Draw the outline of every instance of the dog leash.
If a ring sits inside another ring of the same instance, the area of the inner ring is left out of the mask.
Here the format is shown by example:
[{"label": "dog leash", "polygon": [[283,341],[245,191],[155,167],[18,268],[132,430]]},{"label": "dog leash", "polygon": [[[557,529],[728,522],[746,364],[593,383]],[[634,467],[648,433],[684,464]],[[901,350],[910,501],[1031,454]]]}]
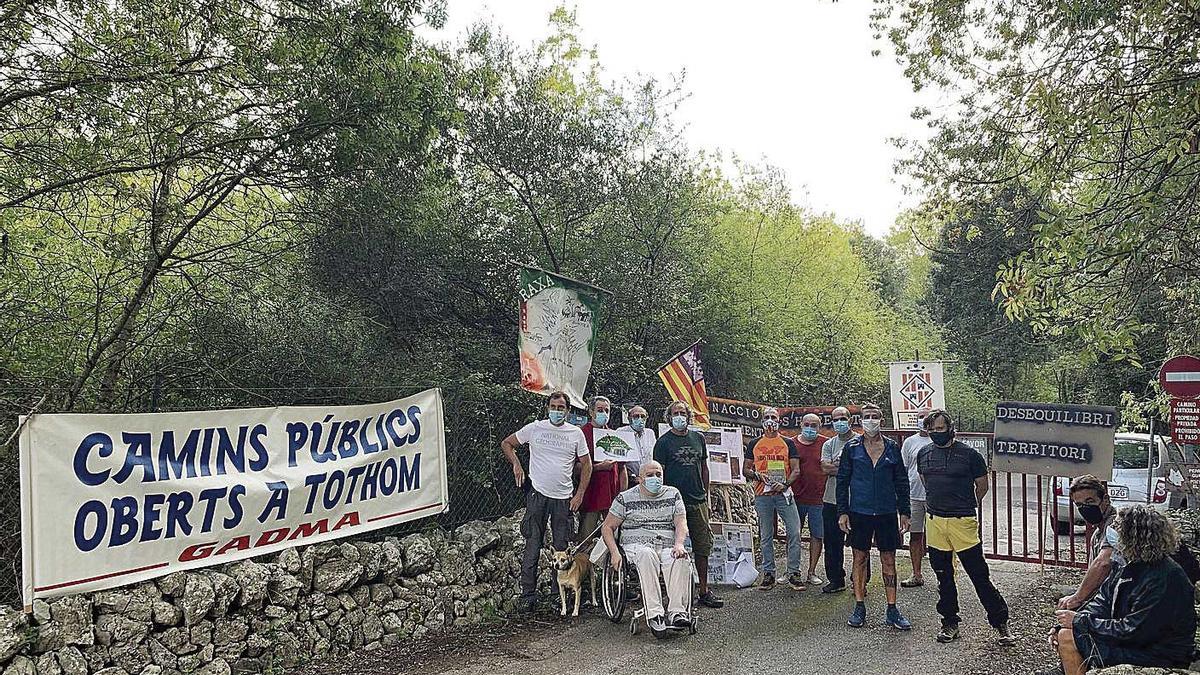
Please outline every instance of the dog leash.
[{"label": "dog leash", "polygon": [[570,557],[574,557],[582,548],[584,544],[593,539],[600,531],[603,525],[601,522],[587,537],[583,537],[580,542],[568,546],[567,552]]}]

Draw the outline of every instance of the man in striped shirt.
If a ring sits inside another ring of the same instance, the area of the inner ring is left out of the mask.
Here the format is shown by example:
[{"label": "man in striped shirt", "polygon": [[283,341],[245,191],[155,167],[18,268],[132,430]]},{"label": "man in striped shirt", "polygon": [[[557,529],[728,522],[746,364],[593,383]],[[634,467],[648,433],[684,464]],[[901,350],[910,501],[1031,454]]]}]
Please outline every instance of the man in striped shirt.
[{"label": "man in striped shirt", "polygon": [[[642,465],[637,486],[619,493],[613,501],[603,525],[602,534],[613,565],[619,569],[624,562],[616,541],[616,530],[621,529],[621,544],[626,555],[637,570],[649,625],[657,636],[668,627],[687,627],[691,621],[686,612],[690,592],[691,566],[685,559],[684,541],[688,534],[685,506],[678,488],[663,485],[663,468],[657,461],[649,461]],[[667,586],[667,607],[664,608],[659,585],[660,569]]]}]

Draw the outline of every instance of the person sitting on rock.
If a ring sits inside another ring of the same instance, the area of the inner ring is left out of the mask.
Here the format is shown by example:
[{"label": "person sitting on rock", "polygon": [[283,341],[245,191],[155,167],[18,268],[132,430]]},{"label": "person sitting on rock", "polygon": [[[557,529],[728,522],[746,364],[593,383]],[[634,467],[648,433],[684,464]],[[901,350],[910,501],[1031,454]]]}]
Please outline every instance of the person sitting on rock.
[{"label": "person sitting on rock", "polygon": [[1193,605],[1193,585],[1182,568],[1169,557],[1178,547],[1178,533],[1174,525],[1162,514],[1144,505],[1135,505],[1120,512],[1115,525],[1118,536],[1117,547],[1127,562],[1122,569],[1113,573],[1104,581],[1096,595],[1078,611],[1060,610],[1056,612],[1057,626],[1050,632],[1049,641],[1056,648],[1062,668],[1048,672],[1082,675],[1090,668],[1100,668],[1124,664],[1164,668],[1174,667],[1187,668],[1195,651],[1196,614]]},{"label": "person sitting on rock", "polygon": [[[688,534],[685,506],[678,488],[663,485],[663,467],[656,460],[641,464],[638,486],[620,492],[614,500],[603,524],[602,535],[614,568],[619,569],[624,562],[615,537],[619,527],[621,534],[621,544],[626,555],[637,570],[648,623],[655,635],[659,636],[668,628],[687,628],[692,620],[687,614],[687,606],[690,599],[692,567],[685,559],[684,541]],[[664,610],[659,583],[660,569],[667,586],[667,606]]]}]

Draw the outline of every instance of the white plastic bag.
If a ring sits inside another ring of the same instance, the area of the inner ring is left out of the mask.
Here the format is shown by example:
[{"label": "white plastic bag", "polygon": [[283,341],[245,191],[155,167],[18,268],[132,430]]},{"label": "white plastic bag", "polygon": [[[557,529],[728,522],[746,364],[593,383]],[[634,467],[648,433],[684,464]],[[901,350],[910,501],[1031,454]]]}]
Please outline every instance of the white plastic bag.
[{"label": "white plastic bag", "polygon": [[607,552],[607,547],[602,539],[598,539],[589,554],[589,559],[593,565],[599,565]]},{"label": "white plastic bag", "polygon": [[733,573],[730,578],[730,581],[739,588],[745,588],[754,584],[758,577],[759,573],[754,564],[753,555],[744,551],[739,558],[733,564]]}]

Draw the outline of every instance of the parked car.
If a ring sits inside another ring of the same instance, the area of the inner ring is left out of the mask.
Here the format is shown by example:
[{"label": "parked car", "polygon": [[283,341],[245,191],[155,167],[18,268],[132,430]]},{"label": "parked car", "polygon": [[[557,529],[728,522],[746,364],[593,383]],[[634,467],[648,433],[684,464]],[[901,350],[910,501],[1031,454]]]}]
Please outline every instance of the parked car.
[{"label": "parked car", "polygon": [[[1166,471],[1168,460],[1182,460],[1185,449],[1170,442],[1169,438],[1155,436],[1157,452],[1150,453],[1151,435],[1136,433],[1117,433],[1115,439],[1113,476],[1108,488],[1111,501],[1119,509],[1135,504],[1147,504],[1156,509],[1187,507],[1186,498],[1167,489]],[[1063,535],[1070,534],[1072,514],[1075,525],[1080,526],[1085,524],[1078,512],[1073,510],[1069,498],[1070,478],[1059,477],[1054,479],[1052,487],[1058,512],[1052,512],[1050,518],[1057,534]],[[1188,455],[1194,455],[1194,451],[1188,448]]]}]

